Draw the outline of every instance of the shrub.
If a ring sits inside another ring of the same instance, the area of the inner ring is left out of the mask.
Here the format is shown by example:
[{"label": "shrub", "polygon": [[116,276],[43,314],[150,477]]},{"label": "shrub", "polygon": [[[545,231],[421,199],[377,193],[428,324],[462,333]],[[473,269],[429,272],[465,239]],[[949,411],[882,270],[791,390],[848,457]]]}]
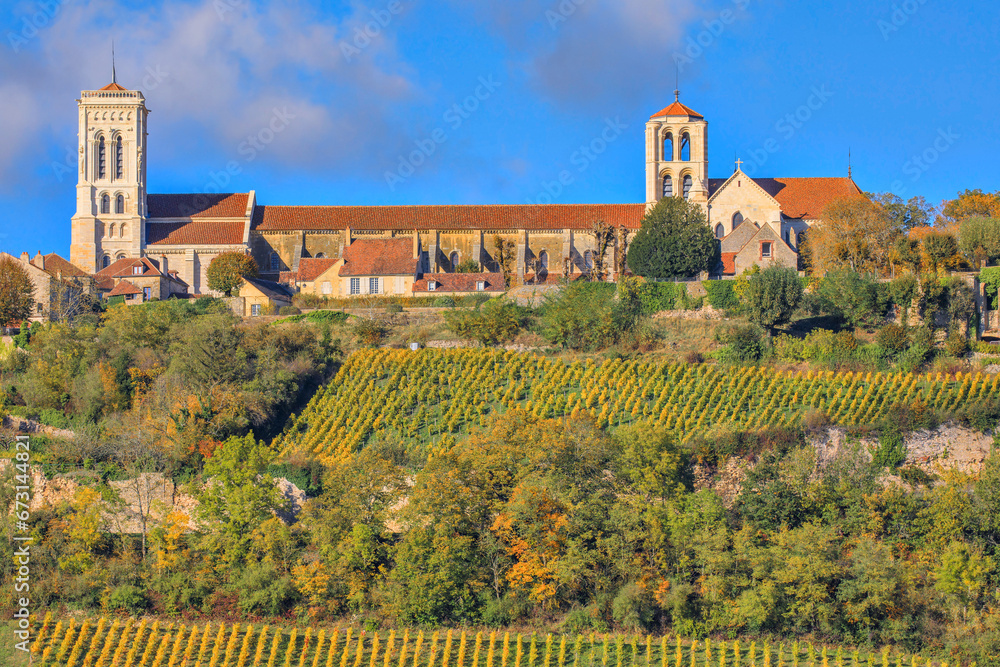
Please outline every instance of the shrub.
[{"label": "shrub", "polygon": [[433,305],[435,307],[441,308],[445,307],[450,308],[454,308],[456,305],[455,300],[451,297],[444,296],[446,297],[440,297],[434,300]]},{"label": "shrub", "polygon": [[354,332],[365,347],[376,347],[382,342],[388,333],[388,327],[380,321],[374,319],[360,318],[355,325]]},{"label": "shrub", "polygon": [[669,282],[649,282],[641,285],[638,291],[638,295],[641,306],[642,315],[649,315],[659,312],[677,309],[686,298],[686,285]]},{"label": "shrub", "polygon": [[945,343],[945,349],[948,354],[954,357],[959,358],[963,357],[969,352],[969,344],[966,336],[955,330],[948,336]]},{"label": "shrub", "polygon": [[107,604],[108,611],[123,611],[131,615],[138,615],[147,609],[149,603],[144,591],[140,588],[132,585],[121,585],[111,591],[108,597]]},{"label": "shrub", "polygon": [[976,346],[976,351],[981,354],[993,356],[1000,356],[1000,345],[983,341],[979,341]]},{"label": "shrub", "polygon": [[880,434],[879,443],[873,454],[873,464],[877,469],[886,468],[895,469],[906,460],[906,449],[902,434],[896,427],[888,427]]},{"label": "shrub", "polygon": [[878,332],[876,338],[876,344],[893,354],[896,354],[903,351],[909,347],[909,342],[906,329],[898,324],[892,323],[881,328]]},{"label": "shrub", "polygon": [[720,360],[737,363],[753,363],[763,359],[768,350],[765,333],[760,327],[753,325],[735,325],[717,333],[717,341],[726,346],[718,355]]},{"label": "shrub", "polygon": [[799,305],[803,292],[802,284],[795,270],[777,265],[772,265],[750,278],[741,300],[744,310],[751,321],[761,326],[772,330],[777,326],[787,323]]},{"label": "shrub", "polygon": [[978,401],[970,405],[966,406],[959,416],[962,421],[974,429],[984,432],[995,429],[1000,418],[1000,399],[992,398]]},{"label": "shrub", "polygon": [[934,481],[933,477],[923,470],[915,466],[907,466],[899,469],[899,475],[904,481],[914,487],[921,486],[929,486]]},{"label": "shrub", "polygon": [[390,304],[386,307],[386,312],[390,314],[397,314],[403,312],[403,307],[399,304],[394,303]]},{"label": "shrub", "polygon": [[730,280],[715,280],[713,281],[705,281],[702,283],[707,292],[708,303],[714,308],[718,310],[735,311],[739,309],[740,303],[734,291],[734,281]]},{"label": "shrub", "polygon": [[283,316],[288,316],[297,315],[301,314],[301,310],[298,307],[289,305],[291,306],[283,306],[279,308],[278,315]]}]

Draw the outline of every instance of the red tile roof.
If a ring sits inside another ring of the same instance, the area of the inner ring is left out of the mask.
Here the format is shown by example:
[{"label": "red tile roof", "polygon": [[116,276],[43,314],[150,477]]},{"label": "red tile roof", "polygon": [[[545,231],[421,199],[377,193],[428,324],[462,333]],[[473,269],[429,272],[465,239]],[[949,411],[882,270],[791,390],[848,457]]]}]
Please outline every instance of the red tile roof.
[{"label": "red tile roof", "polygon": [[165,195],[151,194],[147,195],[148,218],[245,218],[249,197],[249,193],[211,194],[171,194]]},{"label": "red tile roof", "polygon": [[428,281],[438,282],[435,292],[477,292],[477,282],[482,281],[486,284],[483,292],[494,293],[502,293],[504,289],[504,279],[501,273],[473,273],[469,274],[449,273],[441,274],[425,274],[421,279],[414,282],[413,292],[431,292],[428,288]]},{"label": "red tile roof", "polygon": [[[299,282],[313,282],[340,260],[337,259],[327,258],[300,258],[299,263],[298,274],[293,274]],[[412,241],[411,243],[410,251],[412,251]]]},{"label": "red tile roof", "polygon": [[668,116],[689,116],[693,118],[703,119],[703,116],[677,101],[676,101],[667,107],[656,113],[650,118],[656,118]]},{"label": "red tile roof", "polygon": [[114,82],[113,82],[100,89],[102,91],[125,91],[129,90]]},{"label": "red tile roof", "polygon": [[784,217],[796,219],[820,219],[825,209],[833,200],[848,197],[864,197],[863,193],[851,178],[756,178],[752,179],[780,203]]},{"label": "red tile roof", "polygon": [[727,252],[725,253],[721,253],[721,259],[723,267],[723,275],[736,275],[736,256],[739,254],[735,252]]},{"label": "red tile roof", "polygon": [[121,280],[108,295],[112,297],[117,296],[137,295],[143,293],[140,289],[130,282],[126,280]]},{"label": "red tile roof", "polygon": [[342,230],[349,227],[361,230],[402,230],[503,229],[555,230],[568,229],[590,229],[594,221],[602,220],[615,226],[624,225],[631,229],[638,229],[646,211],[645,204],[565,205],[554,205],[343,206],[256,206],[252,228],[258,231],[315,230]]},{"label": "red tile roof", "polygon": [[345,262],[339,273],[343,277],[354,276],[416,275],[417,259],[413,257],[413,241],[409,239],[384,239],[382,240],[357,240],[344,249],[343,258]]},{"label": "red tile roof", "polygon": [[197,221],[181,223],[148,222],[146,227],[147,245],[239,245],[243,244],[244,220],[215,222]]},{"label": "red tile roof", "polygon": [[98,278],[108,278],[134,276],[133,267],[139,264],[143,265],[143,270],[142,277],[161,277],[164,275],[159,271],[159,263],[147,257],[141,258],[127,258],[115,261],[111,265],[94,275]]},{"label": "red tile roof", "polygon": [[[61,273],[63,277],[86,277],[90,275],[55,253],[44,255],[44,270],[53,275]],[[37,266],[32,259],[31,264]]]}]

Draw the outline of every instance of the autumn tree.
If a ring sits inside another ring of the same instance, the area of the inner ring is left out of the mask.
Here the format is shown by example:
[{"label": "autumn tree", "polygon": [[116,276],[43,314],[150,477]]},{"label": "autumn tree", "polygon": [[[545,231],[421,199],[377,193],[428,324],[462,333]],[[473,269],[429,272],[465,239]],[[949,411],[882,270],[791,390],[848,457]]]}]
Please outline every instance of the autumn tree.
[{"label": "autumn tree", "polygon": [[932,232],[925,237],[923,241],[923,249],[927,256],[930,262],[932,272],[936,274],[940,265],[945,263],[956,255],[958,251],[958,244],[954,236],[950,234],[936,232]]},{"label": "autumn tree", "polygon": [[957,198],[946,202],[941,210],[941,216],[947,222],[959,222],[966,219],[975,217],[1000,218],[1000,191],[993,193],[986,193],[980,189],[968,190],[959,193]]},{"label": "autumn tree", "polygon": [[594,248],[592,252],[593,267],[587,276],[590,281],[605,281],[608,275],[607,258],[608,249],[614,244],[616,232],[614,227],[602,220],[597,220],[592,223],[592,233],[594,237]]},{"label": "autumn tree", "polygon": [[890,193],[865,193],[869,199],[882,208],[900,230],[906,230],[916,227],[927,225],[932,223],[937,210],[934,206],[930,204],[922,197],[916,196],[905,201],[897,195]]},{"label": "autumn tree", "polygon": [[0,255],[0,327],[11,327],[25,320],[32,314],[35,304],[35,288],[27,272],[18,261],[7,255]]},{"label": "autumn tree", "polygon": [[455,334],[464,339],[477,341],[485,347],[511,342],[520,330],[524,317],[519,306],[512,301],[500,298],[496,298],[489,301],[474,311],[463,309],[444,313],[446,324]]},{"label": "autumn tree", "polygon": [[627,259],[629,268],[636,274],[652,280],[664,280],[692,276],[711,269],[718,261],[718,243],[707,224],[704,212],[700,206],[678,197],[665,197],[651,209],[642,222],[642,226],[629,247]]},{"label": "autumn tree", "polygon": [[516,246],[514,242],[499,235],[495,235],[494,238],[495,255],[494,259],[499,272],[503,274],[506,288],[510,288],[513,284],[514,270],[514,266],[516,258]]},{"label": "autumn tree", "polygon": [[233,251],[220,254],[211,261],[207,273],[208,285],[210,289],[222,293],[228,297],[240,287],[244,276],[255,277],[259,275],[259,269],[251,255],[242,252]]},{"label": "autumn tree", "polygon": [[862,273],[888,275],[891,267],[893,243],[901,233],[900,222],[882,206],[865,198],[854,197],[835,200],[824,211],[821,222],[810,229],[805,241],[812,271],[818,275],[843,267]]},{"label": "autumn tree", "polygon": [[983,261],[994,263],[1000,259],[1000,218],[977,217],[969,217],[962,221],[959,226],[958,241],[960,250],[966,258],[977,266]]}]

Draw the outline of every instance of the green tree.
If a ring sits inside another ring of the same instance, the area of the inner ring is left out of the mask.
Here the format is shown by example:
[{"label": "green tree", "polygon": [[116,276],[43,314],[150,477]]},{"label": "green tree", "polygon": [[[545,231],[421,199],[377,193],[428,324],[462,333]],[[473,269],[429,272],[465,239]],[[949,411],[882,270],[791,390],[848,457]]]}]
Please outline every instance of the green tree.
[{"label": "green tree", "polygon": [[888,307],[887,296],[879,287],[878,282],[847,268],[843,268],[831,272],[821,281],[818,292],[829,308],[838,314],[852,327],[871,327],[880,322]]},{"label": "green tree", "polygon": [[766,328],[771,331],[776,327],[789,321],[802,299],[803,287],[796,271],[791,268],[776,265],[772,265],[750,278],[744,293],[743,303],[744,311],[750,321]]},{"label": "green tree", "polygon": [[444,314],[447,325],[455,334],[464,339],[477,341],[485,347],[498,345],[511,341],[519,332],[524,318],[522,310],[515,302],[500,298],[494,298],[473,311],[463,310],[449,311]]},{"label": "green tree", "polygon": [[7,255],[0,255],[0,327],[11,327],[27,319],[33,312],[35,305],[35,288],[27,272],[18,261]]},{"label": "green tree", "polygon": [[895,265],[901,265],[905,268],[913,272],[918,272],[921,264],[920,244],[919,240],[911,239],[905,236],[899,236],[893,244],[892,255],[892,263]]},{"label": "green tree", "polygon": [[968,260],[972,262],[978,267],[981,261],[987,261],[993,264],[1000,259],[1000,219],[984,217],[972,217],[962,221],[959,228],[958,237],[959,249]]},{"label": "green tree", "polygon": [[455,272],[462,274],[479,273],[481,269],[478,262],[470,257],[467,257],[461,261],[455,269]]},{"label": "green tree", "polygon": [[634,273],[651,280],[662,280],[692,276],[711,269],[718,260],[718,244],[707,224],[702,207],[678,197],[664,197],[643,219],[642,226],[629,247],[627,258],[628,265]]},{"label": "green tree", "polygon": [[668,431],[642,423],[637,425],[620,428],[615,434],[615,439],[622,447],[622,464],[626,476],[632,481],[633,485],[649,499],[660,499],[661,503],[683,492],[685,488],[684,477],[687,459]]},{"label": "green tree", "polygon": [[285,505],[272,478],[266,471],[274,453],[262,442],[257,442],[252,434],[244,437],[232,437],[225,441],[205,463],[204,472],[207,481],[198,495],[199,504],[196,510],[197,517],[207,525],[209,532],[209,546],[217,550],[223,568],[241,564],[250,551],[253,530]]},{"label": "green tree", "polygon": [[874,202],[880,205],[898,229],[907,230],[917,227],[927,226],[931,223],[936,212],[936,207],[927,203],[923,197],[916,196],[905,201],[900,197],[891,193],[866,193],[866,196]]},{"label": "green tree", "polygon": [[227,297],[232,296],[233,291],[238,289],[244,276],[255,277],[259,275],[259,269],[252,256],[242,252],[233,251],[220,254],[211,261],[207,273],[208,285],[210,289],[223,293]]},{"label": "green tree", "polygon": [[976,608],[988,583],[989,575],[994,571],[994,562],[977,550],[962,542],[952,542],[946,548],[939,566],[935,572],[936,588],[947,596],[961,609],[963,620],[967,616],[970,606]]},{"label": "green tree", "polygon": [[932,272],[936,274],[940,265],[953,257],[958,251],[958,244],[954,236],[950,234],[937,232],[931,232],[923,239],[923,247],[932,265]]}]

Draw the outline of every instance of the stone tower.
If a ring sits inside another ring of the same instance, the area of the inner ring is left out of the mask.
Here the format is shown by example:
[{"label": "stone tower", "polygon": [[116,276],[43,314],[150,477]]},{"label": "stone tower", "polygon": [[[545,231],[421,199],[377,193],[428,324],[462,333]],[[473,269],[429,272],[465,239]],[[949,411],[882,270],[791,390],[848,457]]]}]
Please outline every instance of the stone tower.
[{"label": "stone tower", "polygon": [[708,186],[707,120],[701,115],[679,102],[679,91],[675,91],[675,102],[651,117],[646,126],[646,203],[651,206],[665,196],[685,196],[691,201],[708,206]]},{"label": "stone tower", "polygon": [[87,272],[95,272],[122,257],[140,257],[145,244],[146,188],[147,110],[142,92],[126,89],[117,83],[113,72],[112,83],[99,90],[82,91],[78,104],[79,114],[77,208],[72,220],[71,262]]}]

